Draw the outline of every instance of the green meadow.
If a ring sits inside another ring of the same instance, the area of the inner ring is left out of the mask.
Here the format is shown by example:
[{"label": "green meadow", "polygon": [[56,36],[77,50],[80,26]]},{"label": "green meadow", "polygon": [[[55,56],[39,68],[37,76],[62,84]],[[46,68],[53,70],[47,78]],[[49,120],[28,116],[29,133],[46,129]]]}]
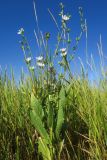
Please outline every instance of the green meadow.
[{"label": "green meadow", "polygon": [[[49,44],[51,33],[47,32],[44,36],[38,27],[37,33],[35,30],[35,36],[38,46],[43,52],[35,59],[31,51],[30,46],[26,37],[26,31],[22,28],[18,31],[18,35],[20,38],[20,44],[23,54],[24,60],[29,73],[27,77],[23,71],[21,73],[19,82],[17,83],[12,69],[11,74],[11,78],[9,78],[6,70],[2,71],[0,75],[0,160],[107,160],[107,75],[104,64],[106,60],[102,51],[102,44],[100,36],[99,51],[101,76],[98,77],[95,82],[89,78],[88,74],[89,70],[84,66],[84,62],[80,59],[79,75],[72,71],[72,62],[75,62],[75,54],[78,49],[78,45],[83,35],[86,35],[86,43],[87,41],[87,25],[84,17],[82,8],[79,6],[80,26],[80,34],[74,39],[76,40],[75,45],[72,46],[72,40],[70,36],[70,28],[68,27],[68,23],[71,19],[70,15],[65,13],[64,6],[61,2],[60,5],[60,12],[61,26],[59,26],[56,19],[49,9],[48,11],[58,30],[56,44],[56,48],[51,55],[49,49]],[[87,64],[91,69],[92,75],[94,71],[97,75],[97,70],[93,59],[89,62],[87,58]],[[38,26],[38,19],[37,18],[35,4],[34,5],[34,9],[37,26]],[[86,46],[86,53],[87,51],[87,44]]]}]

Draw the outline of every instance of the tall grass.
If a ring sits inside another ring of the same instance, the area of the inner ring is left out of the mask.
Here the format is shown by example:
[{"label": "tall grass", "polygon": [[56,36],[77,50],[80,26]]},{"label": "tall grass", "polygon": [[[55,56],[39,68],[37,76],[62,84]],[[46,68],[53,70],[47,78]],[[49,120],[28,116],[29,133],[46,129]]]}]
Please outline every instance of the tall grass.
[{"label": "tall grass", "polygon": [[[19,30],[18,34],[22,36],[21,43],[21,47],[24,53],[24,58],[29,71],[29,75],[26,79],[23,71],[18,86],[15,81],[13,71],[11,74],[11,79],[8,78],[6,71],[0,75],[0,160],[37,160],[41,159],[48,160],[107,160],[107,87],[106,74],[103,67],[104,66],[101,37],[98,46],[101,63],[102,76],[97,85],[92,85],[87,77],[87,73],[81,60],[81,76],[76,77],[72,73],[70,62],[73,60],[74,55],[69,53],[71,49],[74,54],[75,52],[82,35],[85,31],[87,37],[87,28],[84,20],[82,8],[80,6],[79,11],[81,23],[81,30],[80,34],[76,39],[76,45],[71,47],[71,41],[69,35],[69,27],[67,27],[70,15],[64,15],[64,5],[60,3],[61,10],[60,14],[61,18],[61,28],[59,28],[58,24],[50,10],[48,10],[58,29],[58,39],[54,55],[50,56],[48,48],[48,42],[50,37],[50,33],[42,34],[38,27],[38,33],[35,32],[36,39],[39,47],[43,46],[45,53],[36,58],[37,64],[32,64],[33,57],[31,50],[24,33],[23,29]],[[56,57],[61,55],[61,59],[59,63],[62,72],[59,72],[55,66]],[[92,70],[96,72],[93,58],[91,62],[87,59],[87,63]],[[38,21],[36,13],[35,4],[34,7],[37,25],[38,26]]]}]

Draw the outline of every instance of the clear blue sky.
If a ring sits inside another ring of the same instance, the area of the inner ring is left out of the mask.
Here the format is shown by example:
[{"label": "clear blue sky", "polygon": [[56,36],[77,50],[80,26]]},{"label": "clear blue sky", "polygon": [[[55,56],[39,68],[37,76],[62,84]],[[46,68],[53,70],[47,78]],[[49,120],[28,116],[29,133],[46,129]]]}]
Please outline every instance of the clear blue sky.
[{"label": "clear blue sky", "polygon": [[[107,17],[106,19],[107,13],[107,0],[61,0],[63,1],[55,0],[36,0],[36,5],[40,28],[43,32],[44,33],[48,31],[51,32],[51,45],[54,46],[55,44],[55,38],[57,31],[55,26],[47,10],[49,8],[56,18],[57,19],[59,20],[58,16],[57,16],[59,12],[59,3],[62,2],[65,4],[66,11],[70,13],[72,15],[72,19],[70,23],[70,24],[72,31],[72,39],[76,36],[77,36],[80,30],[79,27],[79,23],[78,6],[82,6],[84,10],[84,15],[87,20],[88,28],[88,50],[89,54],[93,53],[97,64],[97,57],[98,53],[97,48],[97,43],[99,40],[99,35],[101,34],[102,36],[103,48],[105,55],[107,55],[107,44],[106,46],[107,40]],[[33,8],[33,1],[31,0],[0,0],[0,64],[3,68],[7,65],[8,67],[12,66],[15,72],[15,74],[18,78],[19,72],[20,74],[21,67],[25,67],[23,57],[23,55],[19,44],[20,36],[17,35],[17,32],[20,27],[22,27],[25,29],[25,33],[28,39],[35,57],[40,54],[36,52],[36,42],[33,31],[34,31],[35,27],[35,20]],[[79,45],[79,49],[77,53],[84,61],[85,54],[84,53],[85,48],[85,44],[84,37],[83,37]]]}]

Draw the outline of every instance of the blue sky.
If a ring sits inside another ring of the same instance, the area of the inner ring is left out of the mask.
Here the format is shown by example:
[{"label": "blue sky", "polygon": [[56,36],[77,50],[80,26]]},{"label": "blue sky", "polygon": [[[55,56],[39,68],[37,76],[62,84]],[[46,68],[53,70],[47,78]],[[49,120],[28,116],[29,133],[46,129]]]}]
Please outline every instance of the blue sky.
[{"label": "blue sky", "polygon": [[[103,50],[105,55],[107,56],[107,49],[106,45],[107,39],[107,17],[106,19],[107,11],[107,1],[105,0],[61,0],[63,1],[55,0],[35,0],[36,2],[36,6],[39,22],[40,29],[44,32],[42,33],[44,33],[49,31],[51,34],[50,45],[51,48],[55,46],[55,41],[57,30],[47,10],[49,8],[54,15],[57,20],[59,21],[58,12],[59,14],[59,2],[63,2],[65,6],[65,11],[69,12],[72,16],[71,22],[69,24],[72,30],[72,40],[78,35],[80,30],[79,23],[78,6],[82,6],[84,10],[84,15],[87,20],[88,28],[88,49],[89,57],[91,53],[93,53],[96,63],[98,63],[98,58],[97,43],[99,40],[100,33],[102,36]],[[29,41],[34,57],[35,57],[39,54],[37,50],[36,40],[35,39],[33,31],[34,31],[36,24],[35,25],[35,20],[33,6],[33,1],[31,0],[0,0],[0,65],[4,68],[5,68],[6,64],[8,68],[12,66],[14,70],[15,74],[15,75],[18,79],[21,69],[21,67],[25,67],[24,61],[23,58],[23,54],[20,48],[20,43],[19,45],[20,36],[16,34],[18,30],[22,27],[25,29],[25,33]],[[85,58],[85,35],[84,35],[79,45],[79,48],[76,54],[76,56],[80,56],[84,62]]]}]

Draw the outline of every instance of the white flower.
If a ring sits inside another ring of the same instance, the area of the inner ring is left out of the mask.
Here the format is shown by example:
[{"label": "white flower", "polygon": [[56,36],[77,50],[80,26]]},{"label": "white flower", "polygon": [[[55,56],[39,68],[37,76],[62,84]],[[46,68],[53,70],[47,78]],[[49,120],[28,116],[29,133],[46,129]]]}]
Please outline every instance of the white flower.
[{"label": "white flower", "polygon": [[60,52],[66,52],[66,48],[62,48],[61,50],[60,48]]},{"label": "white flower", "polygon": [[41,56],[39,56],[37,57],[36,58],[37,61],[42,61],[43,59],[43,57]]},{"label": "white flower", "polygon": [[26,61],[26,63],[30,63],[32,59],[33,58],[29,57],[25,59]]},{"label": "white flower", "polygon": [[43,56],[40,56],[36,57],[37,62],[37,66],[41,68],[44,68],[45,66]]},{"label": "white flower", "polygon": [[39,68],[44,68],[45,66],[46,65],[42,62],[37,62],[37,66],[41,67]]},{"label": "white flower", "polygon": [[16,33],[20,35],[24,33],[24,29],[22,28]]},{"label": "white flower", "polygon": [[30,70],[33,71],[35,70],[35,66],[33,66],[29,67]]},{"label": "white flower", "polygon": [[66,15],[62,15],[62,19],[65,21],[67,21],[71,18],[70,17]]},{"label": "white flower", "polygon": [[61,50],[60,48],[61,56],[63,57],[67,55],[67,49],[66,48],[62,48]]}]

